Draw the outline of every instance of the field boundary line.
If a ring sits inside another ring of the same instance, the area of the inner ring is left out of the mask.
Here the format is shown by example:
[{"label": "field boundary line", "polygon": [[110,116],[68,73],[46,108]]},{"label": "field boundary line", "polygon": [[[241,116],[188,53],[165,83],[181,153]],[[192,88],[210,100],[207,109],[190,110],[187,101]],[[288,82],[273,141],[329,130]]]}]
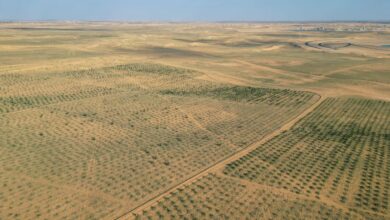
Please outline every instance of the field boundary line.
[{"label": "field boundary line", "polygon": [[247,154],[268,141],[286,131],[293,127],[296,123],[309,114],[314,110],[324,101],[326,97],[319,94],[315,94],[319,96],[319,98],[316,102],[292,119],[278,129],[265,136],[265,137],[251,144],[246,147],[231,154],[221,159],[196,173],[184,180],[179,183],[174,185],[157,195],[151,198],[139,205],[135,207],[123,214],[114,219],[116,220],[123,219],[132,219],[134,214],[138,214],[142,212],[142,210],[146,209],[154,205],[158,201],[168,195],[172,192],[181,187],[192,183],[204,176],[210,173],[218,171],[222,168],[227,164],[236,160]]},{"label": "field boundary line", "polygon": [[345,206],[341,204],[326,198],[317,199],[317,198],[309,196],[297,194],[288,190],[282,188],[278,188],[274,186],[263,184],[245,179],[243,179],[236,177],[218,173],[217,176],[219,176],[223,178],[226,178],[231,179],[247,186],[253,187],[257,189],[267,190],[273,194],[280,196],[282,196],[287,199],[290,200],[304,200],[309,201],[316,202],[327,205],[327,206],[332,207],[348,212],[350,212],[362,218],[364,218],[364,216],[360,215],[362,214],[355,211],[349,209],[348,206]]},{"label": "field boundary line", "polygon": [[[344,211],[349,211],[347,207],[336,202],[330,201],[332,200],[327,200],[325,201],[316,199],[316,198],[304,195],[297,194],[288,190],[282,188],[278,188],[274,186],[263,184],[245,179],[242,179],[237,177],[231,176],[224,174],[216,174],[219,176],[225,178],[231,179],[247,186],[254,187],[254,188],[266,190],[274,194],[281,196],[290,197],[298,200],[300,199],[322,203],[332,207],[335,207],[343,210]],[[353,212],[355,213],[354,214],[360,215],[361,214]]]}]

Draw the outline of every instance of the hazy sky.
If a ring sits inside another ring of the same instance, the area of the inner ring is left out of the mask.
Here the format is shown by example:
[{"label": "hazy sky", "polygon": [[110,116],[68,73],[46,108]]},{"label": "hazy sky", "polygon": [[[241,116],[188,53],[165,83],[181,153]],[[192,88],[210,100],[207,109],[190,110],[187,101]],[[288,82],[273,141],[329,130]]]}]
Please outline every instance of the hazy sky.
[{"label": "hazy sky", "polygon": [[0,0],[0,20],[117,20],[140,21],[257,21],[273,21],[338,20],[390,20],[390,0]]}]

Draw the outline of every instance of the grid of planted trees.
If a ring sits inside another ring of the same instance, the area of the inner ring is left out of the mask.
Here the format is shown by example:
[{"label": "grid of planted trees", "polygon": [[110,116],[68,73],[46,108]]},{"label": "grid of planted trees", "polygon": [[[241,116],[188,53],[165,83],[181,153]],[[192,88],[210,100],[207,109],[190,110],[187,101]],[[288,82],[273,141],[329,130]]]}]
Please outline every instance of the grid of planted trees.
[{"label": "grid of planted trees", "polygon": [[184,69],[156,64],[130,64],[111,67],[68,72],[33,74],[2,74],[0,78],[2,92],[0,98],[0,179],[2,186],[0,190],[0,218],[24,219],[47,218],[75,219],[84,218],[114,218],[195,174],[273,131],[301,112],[317,100],[318,96],[312,93],[287,90],[240,87],[205,81],[197,78],[201,73]]},{"label": "grid of planted trees", "polygon": [[179,188],[155,202],[152,206],[133,213],[135,219],[161,219],[168,218],[191,219],[351,219],[389,219],[389,197],[390,143],[388,138],[390,126],[390,102],[357,98],[327,98],[314,110],[287,131],[281,133],[243,157],[227,164],[222,170],[217,170]]},{"label": "grid of planted trees", "polygon": [[303,195],[318,199],[329,199],[357,212],[387,216],[390,209],[389,203],[390,177],[390,148],[389,134],[390,128],[390,102],[353,98],[328,98],[317,109],[287,132],[283,133],[247,155],[236,161],[227,165],[223,172],[228,175],[290,191],[299,195]]}]

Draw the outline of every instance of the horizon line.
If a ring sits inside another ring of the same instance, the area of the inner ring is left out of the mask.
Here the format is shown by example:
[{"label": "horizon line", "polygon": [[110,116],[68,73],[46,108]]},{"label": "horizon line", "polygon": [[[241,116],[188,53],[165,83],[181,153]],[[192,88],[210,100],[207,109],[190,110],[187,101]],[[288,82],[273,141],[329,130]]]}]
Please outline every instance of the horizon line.
[{"label": "horizon line", "polygon": [[26,19],[27,20],[21,19],[0,19],[0,23],[41,23],[50,22],[57,23],[63,22],[86,23],[102,23],[106,22],[115,23],[171,23],[390,23],[390,19],[377,20],[377,19],[347,20],[337,19],[331,20],[333,19],[323,20],[217,20],[213,21],[213,20],[208,21],[202,20],[185,20],[181,21],[177,20],[114,20],[94,20],[82,19],[78,20],[70,19],[35,19],[37,20],[31,19],[32,20]]}]

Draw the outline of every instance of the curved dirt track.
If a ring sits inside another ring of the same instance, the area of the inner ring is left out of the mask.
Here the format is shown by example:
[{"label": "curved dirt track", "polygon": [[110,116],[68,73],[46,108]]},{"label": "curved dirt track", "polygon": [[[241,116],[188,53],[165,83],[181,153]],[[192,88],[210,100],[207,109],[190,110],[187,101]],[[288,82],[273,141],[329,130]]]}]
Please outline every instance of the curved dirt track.
[{"label": "curved dirt track", "polygon": [[355,46],[353,44],[348,42],[349,43],[340,43],[322,42],[305,42],[304,44],[305,46],[317,49],[325,49],[336,50],[346,48],[351,46]]}]

